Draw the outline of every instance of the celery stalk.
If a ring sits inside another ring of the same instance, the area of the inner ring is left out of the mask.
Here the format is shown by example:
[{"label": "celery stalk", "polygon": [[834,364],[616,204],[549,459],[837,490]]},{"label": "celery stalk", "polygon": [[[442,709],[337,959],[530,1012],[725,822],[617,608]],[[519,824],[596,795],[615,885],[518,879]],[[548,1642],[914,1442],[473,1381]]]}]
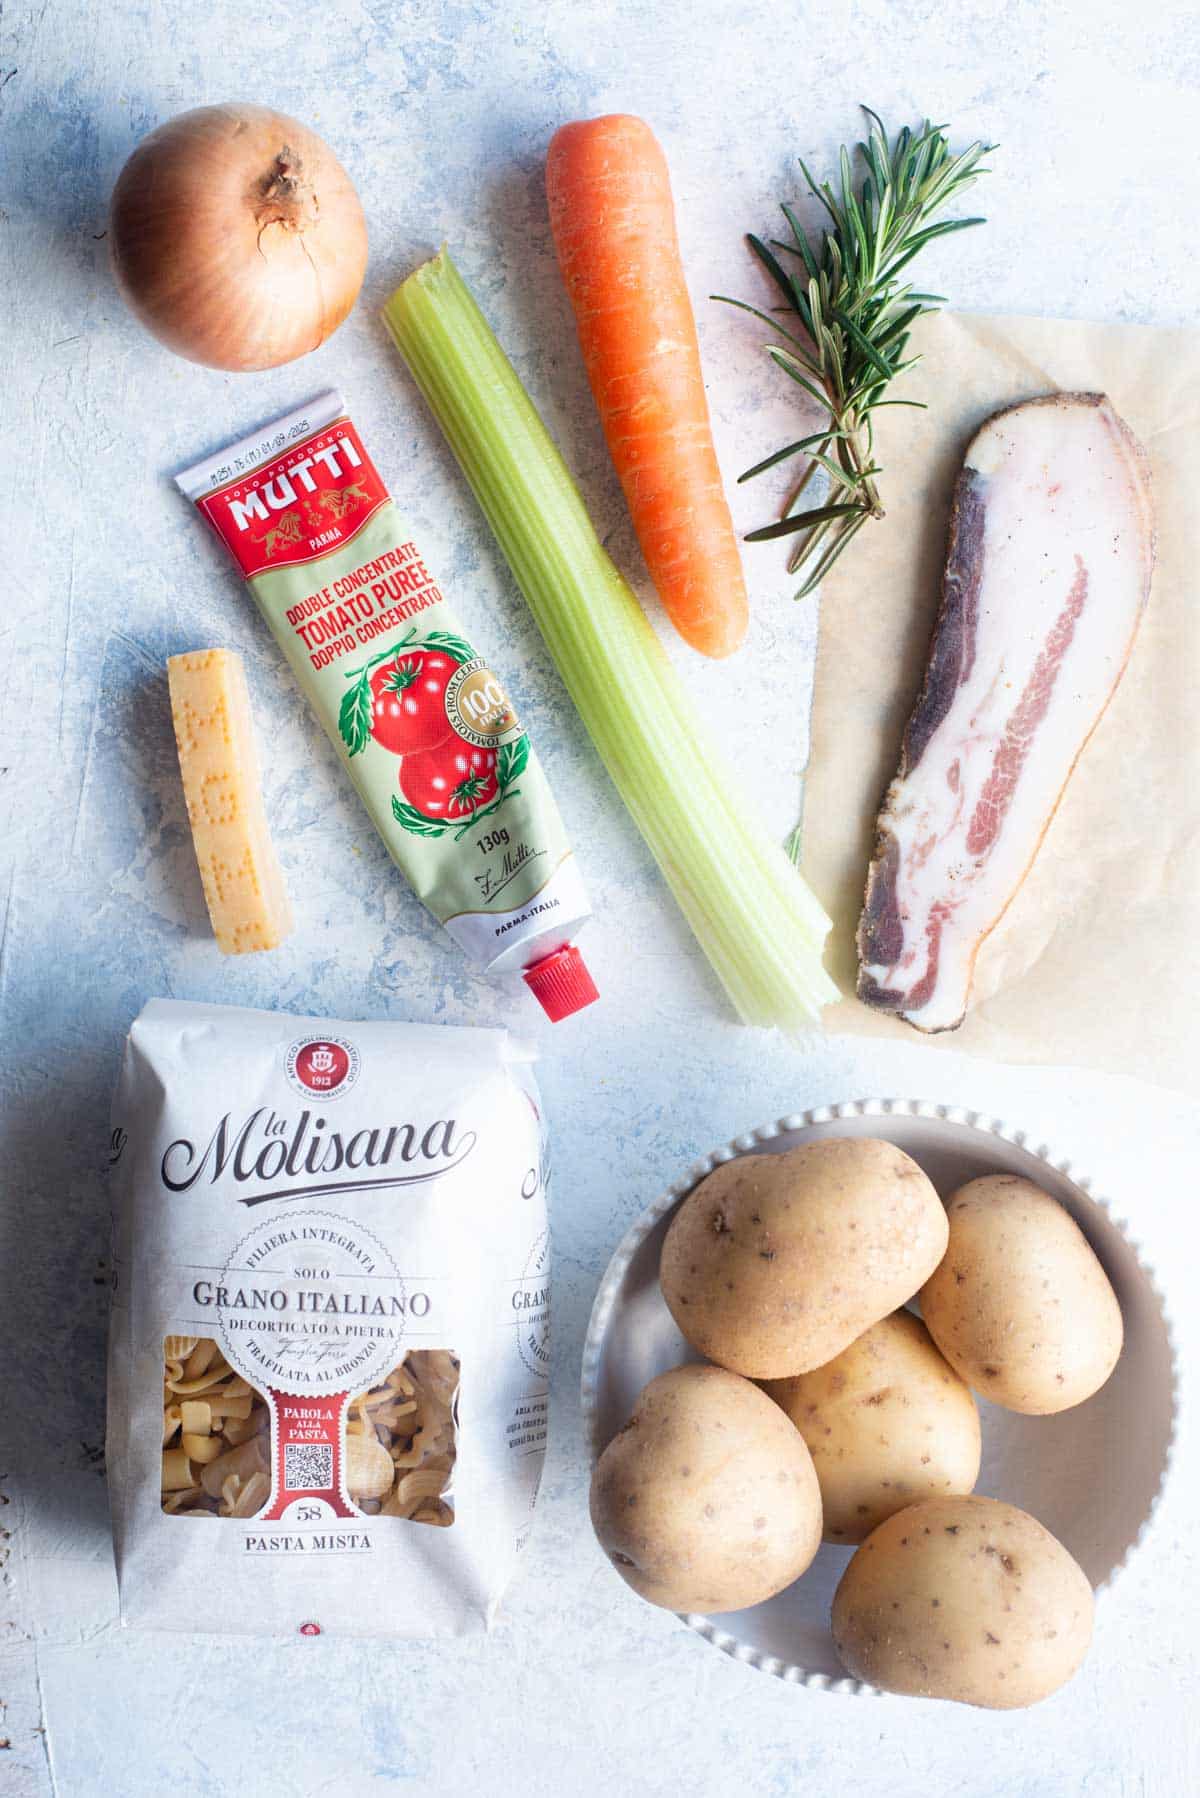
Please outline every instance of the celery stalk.
[{"label": "celery stalk", "polygon": [[785,856],[732,792],[729,780],[634,593],[603,550],[565,463],[445,248],[403,282],[384,307],[385,322],[456,456],[513,571],[590,736],[703,950],[744,1022],[793,1030],[810,1023],[838,994],[820,959],[830,920]]}]

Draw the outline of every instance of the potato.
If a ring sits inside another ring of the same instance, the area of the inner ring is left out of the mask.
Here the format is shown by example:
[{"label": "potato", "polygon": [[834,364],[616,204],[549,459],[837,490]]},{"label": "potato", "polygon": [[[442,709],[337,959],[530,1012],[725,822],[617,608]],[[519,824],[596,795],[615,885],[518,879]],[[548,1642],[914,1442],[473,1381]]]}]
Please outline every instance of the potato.
[{"label": "potato", "polygon": [[1085,1657],[1092,1630],[1093,1596],[1088,1580],[1066,1549],[1031,1516],[1011,1505],[984,1496],[927,1500],[899,1512],[880,1525],[854,1554],[835,1592],[831,1621],[836,1649],[849,1674],[893,1692],[953,1700],[999,1710],[1038,1703],[1072,1677]]},{"label": "potato", "polygon": [[591,1484],[591,1519],[599,1541],[622,1577],[647,1601],[678,1612],[724,1612],[758,1604],[793,1583],[811,1563],[821,1540],[821,1504],[816,1476],[804,1439],[774,1403],[752,1383],[712,1366],[686,1365],[654,1378],[640,1393],[630,1420],[599,1457]]},{"label": "potato", "polygon": [[680,1330],[697,1352],[733,1371],[755,1379],[780,1379],[825,1365],[867,1329],[910,1299],[942,1259],[947,1239],[946,1215],[935,1190],[915,1161],[884,1141],[830,1138],[776,1154],[741,1156],[716,1168],[683,1202],[668,1229],[661,1256],[660,1279],[664,1298]]},{"label": "potato", "polygon": [[974,1389],[1002,1408],[1039,1415],[1061,1412],[1090,1398],[1108,1379],[1121,1353],[1124,1326],[1115,1292],[1092,1249],[1067,1210],[1027,1179],[999,1174],[973,1180],[954,1193],[948,1203],[949,1245],[945,1258],[921,1290],[921,1308],[926,1326],[946,1359]]},{"label": "potato", "polygon": [[809,1446],[821,1491],[825,1541],[858,1544],[885,1518],[920,1499],[971,1493],[978,1477],[981,1453],[980,1419],[970,1390],[939,1354],[920,1320],[901,1310],[875,1324],[831,1362],[816,1370],[764,1386],[800,1431]]}]

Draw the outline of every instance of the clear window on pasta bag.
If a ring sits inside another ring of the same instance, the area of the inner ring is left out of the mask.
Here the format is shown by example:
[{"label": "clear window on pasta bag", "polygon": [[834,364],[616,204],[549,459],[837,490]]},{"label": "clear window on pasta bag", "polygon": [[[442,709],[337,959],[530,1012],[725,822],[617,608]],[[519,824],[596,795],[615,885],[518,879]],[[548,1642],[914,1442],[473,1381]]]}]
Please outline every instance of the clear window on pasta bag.
[{"label": "clear window on pasta bag", "polygon": [[265,1506],[271,1490],[270,1413],[265,1399],[228,1365],[215,1340],[189,1335],[167,1335],[164,1340],[162,1508],[178,1516],[253,1517]]},{"label": "clear window on pasta bag", "polygon": [[[162,1506],[171,1515],[247,1519],[257,1516],[267,1504],[272,1488],[271,1413],[265,1398],[229,1366],[213,1339],[171,1334],[164,1339]],[[345,1415],[344,1477],[348,1499],[360,1512],[445,1527],[452,1524],[457,1400],[460,1364],[457,1355],[445,1350],[411,1351],[375,1386],[350,1398]],[[334,1488],[333,1448],[319,1444],[284,1442],[283,1486],[315,1493]]]},{"label": "clear window on pasta bag", "polygon": [[352,1501],[366,1514],[379,1514],[442,1527],[453,1524],[453,1476],[456,1453],[456,1405],[460,1374],[459,1356],[445,1350],[416,1350],[409,1353],[378,1385],[352,1399],[348,1407],[346,1429],[346,1485]]}]

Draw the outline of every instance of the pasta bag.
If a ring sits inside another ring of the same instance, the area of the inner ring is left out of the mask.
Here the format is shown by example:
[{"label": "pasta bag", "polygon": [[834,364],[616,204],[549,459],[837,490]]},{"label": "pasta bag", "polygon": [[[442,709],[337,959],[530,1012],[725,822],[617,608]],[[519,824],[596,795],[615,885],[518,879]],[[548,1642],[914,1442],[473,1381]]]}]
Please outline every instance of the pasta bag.
[{"label": "pasta bag", "polygon": [[112,1188],[116,1277],[110,1330],[108,1468],[122,1618],[129,1623],[197,1632],[426,1637],[490,1627],[529,1533],[545,1450],[550,1287],[544,1170],[548,1162],[530,1051],[501,1031],[326,1020],[156,999],[131,1028],[113,1109]]}]

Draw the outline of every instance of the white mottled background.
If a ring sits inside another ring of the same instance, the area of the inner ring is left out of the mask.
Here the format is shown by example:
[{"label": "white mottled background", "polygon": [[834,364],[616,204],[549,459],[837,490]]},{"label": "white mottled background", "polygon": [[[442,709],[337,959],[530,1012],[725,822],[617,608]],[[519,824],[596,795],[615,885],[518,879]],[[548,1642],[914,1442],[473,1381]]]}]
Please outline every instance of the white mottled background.
[{"label": "white mottled background", "polygon": [[[376,1794],[775,1793],[1187,1798],[1198,1789],[1196,1440],[1184,1431],[1176,1482],[1154,1535],[1101,1608],[1093,1657],[1074,1684],[1035,1712],[1008,1716],[803,1692],[733,1664],[625,1592],[588,1535],[575,1380],[587,1309],[606,1256],[632,1214],[700,1150],[758,1121],[817,1102],[882,1091],[974,1105],[1021,1123],[1094,1171],[1161,1265],[1194,1369],[1197,1115],[1180,1099],[1080,1073],[992,1069],[948,1055],[841,1041],[784,1046],[734,1026],[587,744],[510,580],[377,322],[378,304],[417,258],[446,238],[552,427],[618,560],[641,573],[589,401],[548,240],[540,167],[558,122],[615,108],[643,112],[668,147],[724,464],[730,476],[782,439],[788,413],[745,318],[705,303],[710,290],[756,291],[741,233],[770,228],[776,201],[799,195],[797,152],[825,167],[867,99],[895,124],[928,111],[1002,145],[979,201],[992,222],[927,256],[921,281],[972,308],[1194,325],[1200,29],[1190,4],[764,0],[545,5],[443,4],[6,0],[0,11],[0,758],[1,1072],[8,1099],[0,1220],[0,1559],[0,1791],[128,1798]],[[541,1036],[559,1179],[553,1441],[535,1547],[493,1638],[440,1647],[141,1638],[116,1628],[102,1473],[107,1105],[125,1028],[151,993],[341,1014],[517,1024]],[[334,382],[343,385],[367,442],[478,642],[493,650],[528,716],[587,870],[599,915],[587,943],[605,1003],[554,1032],[519,993],[477,981],[395,876],[236,578],[166,479],[168,471]],[[231,377],[172,360],[125,315],[106,270],[105,202],[119,165],[145,131],[180,109],[229,97],[263,100],[308,120],[331,139],[359,185],[373,236],[364,301],[341,333],[304,365]],[[276,956],[229,964],[214,952],[188,838],[162,678],[165,655],[214,641],[244,653],[270,753],[267,796],[299,913],[297,935]],[[749,647],[732,667],[679,657],[716,730],[744,755],[746,782],[782,833],[796,805],[812,634],[769,546],[748,554],[757,620]],[[760,522],[767,496],[741,492],[740,522]]]}]

